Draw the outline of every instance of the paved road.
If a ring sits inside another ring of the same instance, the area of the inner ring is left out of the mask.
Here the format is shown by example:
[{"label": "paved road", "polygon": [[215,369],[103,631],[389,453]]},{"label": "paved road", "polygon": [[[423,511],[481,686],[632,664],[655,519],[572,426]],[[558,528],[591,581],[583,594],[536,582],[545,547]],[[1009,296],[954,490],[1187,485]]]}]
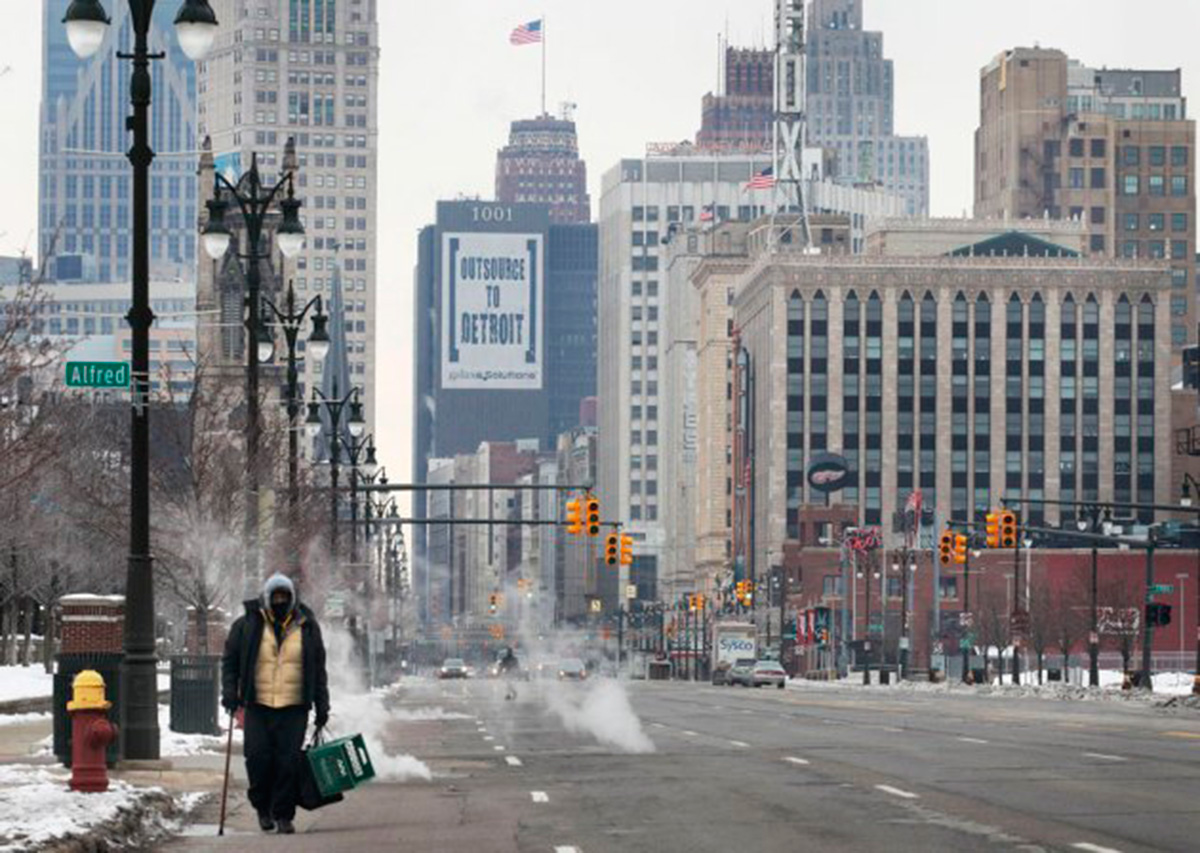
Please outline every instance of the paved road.
[{"label": "paved road", "polygon": [[[406,688],[398,699],[388,747],[414,753],[434,770],[432,782],[377,783],[354,792],[348,803],[300,819],[292,850],[525,851],[600,853],[604,851],[822,851],[1107,851],[1200,851],[1200,715],[1114,703],[1078,703],[826,686],[781,691],[637,682],[623,691],[591,685],[529,685],[517,702],[505,702],[489,682]],[[253,818],[237,792],[236,835],[224,841],[196,836],[167,846],[181,850],[277,848],[280,840],[250,833]],[[626,695],[654,751],[632,753],[613,745],[638,748],[637,725],[628,725]],[[412,720],[436,706],[456,716],[450,719]]]}]

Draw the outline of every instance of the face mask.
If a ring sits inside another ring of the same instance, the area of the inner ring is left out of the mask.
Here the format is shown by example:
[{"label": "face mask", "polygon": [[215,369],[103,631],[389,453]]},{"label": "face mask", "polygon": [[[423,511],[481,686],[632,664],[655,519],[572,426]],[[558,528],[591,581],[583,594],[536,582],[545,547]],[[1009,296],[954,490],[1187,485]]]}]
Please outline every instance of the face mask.
[{"label": "face mask", "polygon": [[281,621],[287,616],[291,609],[291,605],[289,601],[282,603],[272,603],[271,608],[276,621]]}]

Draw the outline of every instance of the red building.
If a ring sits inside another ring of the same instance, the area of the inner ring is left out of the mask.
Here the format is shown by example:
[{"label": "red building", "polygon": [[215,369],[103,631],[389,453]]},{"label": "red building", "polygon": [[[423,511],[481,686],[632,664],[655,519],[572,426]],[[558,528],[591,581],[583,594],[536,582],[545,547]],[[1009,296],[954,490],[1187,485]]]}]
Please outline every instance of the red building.
[{"label": "red building", "polygon": [[501,202],[526,202],[550,205],[550,219],[553,224],[585,224],[590,222],[590,197],[587,191],[587,172],[585,160],[580,159],[576,126],[573,121],[544,115],[536,119],[512,122],[509,143],[498,152],[496,171],[496,199]]}]

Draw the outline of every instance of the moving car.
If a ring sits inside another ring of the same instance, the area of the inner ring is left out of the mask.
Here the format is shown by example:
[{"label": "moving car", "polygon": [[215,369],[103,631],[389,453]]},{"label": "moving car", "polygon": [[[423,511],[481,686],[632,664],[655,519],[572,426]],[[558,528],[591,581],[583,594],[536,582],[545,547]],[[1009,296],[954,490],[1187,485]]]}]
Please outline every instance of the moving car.
[{"label": "moving car", "polygon": [[439,679],[465,679],[469,677],[468,669],[463,659],[453,658],[445,660],[442,666],[438,671],[437,675]]},{"label": "moving car", "polygon": [[786,674],[779,662],[775,660],[761,660],[755,663],[750,678],[750,686],[759,687],[773,685],[780,689],[785,688]]},{"label": "moving car", "polygon": [[563,680],[582,681],[587,679],[587,671],[582,661],[578,659],[564,659],[559,663],[558,674],[558,680]]},{"label": "moving car", "polygon": [[729,668],[726,678],[726,683],[731,686],[739,684],[749,687],[752,683],[753,672],[756,662],[753,658],[743,658],[735,661],[733,665]]}]

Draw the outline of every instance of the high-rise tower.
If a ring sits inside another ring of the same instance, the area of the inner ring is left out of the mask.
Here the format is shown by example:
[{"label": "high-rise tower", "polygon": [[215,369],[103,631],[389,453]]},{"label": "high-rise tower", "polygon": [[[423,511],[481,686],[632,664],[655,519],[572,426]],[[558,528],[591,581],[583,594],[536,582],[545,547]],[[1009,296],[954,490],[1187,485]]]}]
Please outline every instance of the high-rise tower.
[{"label": "high-rise tower", "polygon": [[496,199],[505,203],[542,203],[550,206],[550,221],[554,224],[584,224],[590,222],[590,198],[587,191],[587,175],[586,164],[579,155],[576,127],[567,107],[562,118],[543,115],[535,119],[512,122],[509,144],[498,151],[496,170]]}]

